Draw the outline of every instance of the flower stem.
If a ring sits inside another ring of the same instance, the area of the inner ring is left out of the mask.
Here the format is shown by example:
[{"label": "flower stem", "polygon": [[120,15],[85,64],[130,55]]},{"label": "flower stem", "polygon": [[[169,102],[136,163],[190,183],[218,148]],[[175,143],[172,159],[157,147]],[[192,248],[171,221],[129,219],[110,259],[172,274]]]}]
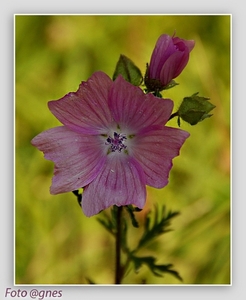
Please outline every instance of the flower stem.
[{"label": "flower stem", "polygon": [[115,284],[120,284],[121,282],[122,277],[121,260],[121,221],[122,211],[123,207],[121,206],[119,207],[117,207],[117,223],[116,242],[116,259],[115,264],[116,262],[115,277]]},{"label": "flower stem", "polygon": [[178,116],[178,111],[174,113],[169,117],[168,121],[177,116]]}]

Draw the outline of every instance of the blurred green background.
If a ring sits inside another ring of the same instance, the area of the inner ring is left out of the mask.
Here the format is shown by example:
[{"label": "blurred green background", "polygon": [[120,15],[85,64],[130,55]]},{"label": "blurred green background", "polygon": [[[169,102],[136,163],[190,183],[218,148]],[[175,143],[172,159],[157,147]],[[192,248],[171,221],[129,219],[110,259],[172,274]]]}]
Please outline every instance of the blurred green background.
[{"label": "blurred green background", "polygon": [[[180,215],[174,219],[171,225],[172,231],[160,237],[154,245],[159,264],[172,263],[183,279],[182,283],[169,274],[159,278],[151,274],[147,268],[143,267],[138,274],[130,271],[124,279],[123,284],[138,284],[144,281],[148,284],[230,284],[231,249],[230,240],[230,70],[231,16],[226,15],[15,15],[15,226],[15,284],[88,284],[87,277],[99,284],[112,284],[114,280],[114,240],[99,223],[96,216],[89,218],[84,216],[73,193],[50,195],[49,189],[53,172],[53,163],[44,159],[43,154],[30,144],[30,140],[42,131],[60,124],[48,109],[46,102],[60,98],[70,91],[76,91],[81,81],[86,80],[96,71],[101,70],[112,77],[119,55],[123,54],[132,59],[144,74],[146,66],[158,37],[164,33],[186,39],[194,39],[196,43],[187,66],[176,81],[180,84],[163,95],[174,99],[176,109],[180,104],[183,97],[199,92],[201,96],[210,97],[211,101],[216,107],[213,111],[214,115],[194,127],[182,122],[181,128],[190,132],[191,136],[184,145],[180,156],[174,159],[174,165],[171,171],[169,185],[162,189],[147,188],[148,197],[143,214],[153,208],[155,204],[166,205],[168,210],[179,211]],[[130,240],[134,242],[138,238],[139,230],[133,229]],[[177,120],[172,120],[169,125],[177,127]]]}]

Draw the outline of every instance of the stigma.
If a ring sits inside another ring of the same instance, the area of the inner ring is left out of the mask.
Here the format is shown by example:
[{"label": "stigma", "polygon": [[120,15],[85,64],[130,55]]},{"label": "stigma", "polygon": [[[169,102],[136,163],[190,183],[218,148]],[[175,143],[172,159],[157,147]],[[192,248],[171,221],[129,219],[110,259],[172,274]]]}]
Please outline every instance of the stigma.
[{"label": "stigma", "polygon": [[126,140],[127,139],[125,134],[114,132],[113,137],[109,136],[108,136],[106,140],[105,145],[109,145],[110,146],[109,151],[112,152],[117,152],[115,151],[121,152],[122,150],[127,148],[128,147],[124,144]]}]

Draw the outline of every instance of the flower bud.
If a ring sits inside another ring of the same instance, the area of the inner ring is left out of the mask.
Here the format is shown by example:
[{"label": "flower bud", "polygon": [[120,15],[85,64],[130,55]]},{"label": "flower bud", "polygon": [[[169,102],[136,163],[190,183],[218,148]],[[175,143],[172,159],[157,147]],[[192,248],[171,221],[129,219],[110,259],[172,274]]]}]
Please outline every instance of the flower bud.
[{"label": "flower bud", "polygon": [[172,37],[166,34],[162,34],[159,38],[156,44],[151,57],[150,63],[147,67],[145,78],[145,84],[148,91],[158,91],[169,88],[175,85],[173,79],[177,77],[182,71],[188,63],[189,57],[191,51],[194,47],[195,43],[193,40],[187,40],[181,39],[177,37]]}]

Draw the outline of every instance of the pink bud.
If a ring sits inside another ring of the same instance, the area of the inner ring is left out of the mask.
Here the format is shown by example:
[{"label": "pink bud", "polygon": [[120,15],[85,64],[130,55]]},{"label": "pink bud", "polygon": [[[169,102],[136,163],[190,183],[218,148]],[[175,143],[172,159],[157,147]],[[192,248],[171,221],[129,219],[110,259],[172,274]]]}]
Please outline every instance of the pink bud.
[{"label": "pink bud", "polygon": [[147,69],[145,77],[145,84],[149,91],[152,91],[157,89],[161,90],[165,88],[170,82],[180,74],[187,64],[189,59],[190,52],[194,47],[196,43],[192,40],[187,40],[181,39],[177,37],[172,37],[166,34],[162,34],[159,38],[156,44],[153,52],[151,58],[150,63]]}]

